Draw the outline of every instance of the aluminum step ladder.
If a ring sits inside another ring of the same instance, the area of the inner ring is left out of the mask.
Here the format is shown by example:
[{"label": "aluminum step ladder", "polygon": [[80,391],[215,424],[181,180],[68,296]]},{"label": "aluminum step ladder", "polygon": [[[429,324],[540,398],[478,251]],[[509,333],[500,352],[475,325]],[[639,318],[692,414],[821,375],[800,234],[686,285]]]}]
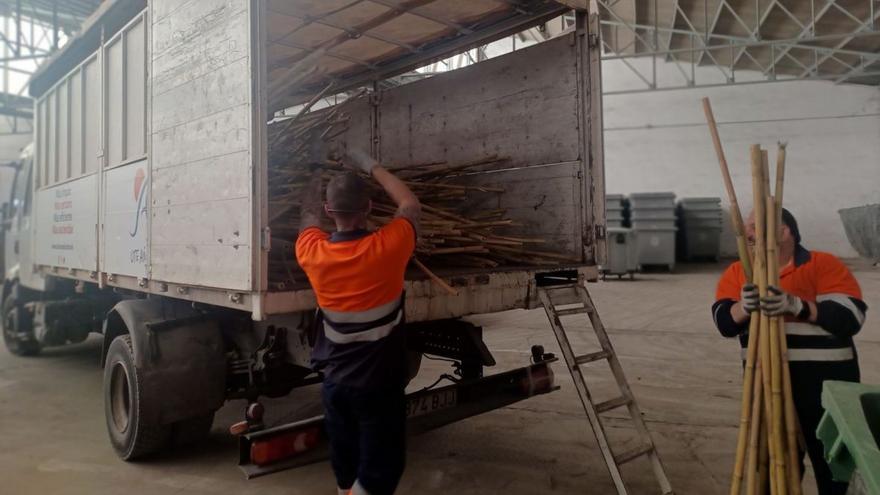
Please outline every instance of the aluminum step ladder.
[{"label": "aluminum step ladder", "polygon": [[[650,434],[646,426],[613,347],[586,288],[580,283],[539,287],[538,294],[551,324],[596,438],[618,494],[624,495],[629,493],[621,477],[620,466],[643,456],[648,457],[662,494],[669,495],[673,492]],[[636,447],[618,453],[612,449],[600,414],[622,407],[627,407],[639,441]],[[606,360],[613,374],[621,396],[595,404],[581,368],[586,364]],[[591,327],[596,335],[602,350],[576,356],[560,318],[577,314],[586,314]],[[559,306],[573,306],[577,307],[560,309]]]}]

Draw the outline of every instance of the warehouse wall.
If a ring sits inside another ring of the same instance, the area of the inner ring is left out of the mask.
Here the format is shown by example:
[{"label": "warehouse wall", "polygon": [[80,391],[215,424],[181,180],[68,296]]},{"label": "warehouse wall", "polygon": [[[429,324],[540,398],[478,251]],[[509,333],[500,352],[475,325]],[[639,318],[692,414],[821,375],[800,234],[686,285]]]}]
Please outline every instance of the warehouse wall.
[{"label": "warehouse wall", "polygon": [[[606,187],[607,193],[627,193],[645,191],[673,191],[679,196],[720,196],[727,203],[717,162],[699,101],[702,96],[710,97],[741,205],[747,213],[751,206],[751,183],[748,157],[750,143],[758,143],[771,150],[771,163],[775,163],[776,141],[788,142],[785,203],[798,218],[806,245],[811,249],[828,251],[846,257],[857,256],[845,236],[837,211],[842,208],[880,202],[880,89],[818,81],[796,81],[605,96],[604,101]],[[638,87],[637,78],[617,60],[603,63],[604,92]],[[682,76],[674,64],[658,62],[658,77],[664,85],[682,84]],[[729,224],[725,218],[724,254],[736,254]],[[708,81],[719,76],[717,68],[697,68],[697,81]],[[636,61],[650,74],[650,59]]]}]

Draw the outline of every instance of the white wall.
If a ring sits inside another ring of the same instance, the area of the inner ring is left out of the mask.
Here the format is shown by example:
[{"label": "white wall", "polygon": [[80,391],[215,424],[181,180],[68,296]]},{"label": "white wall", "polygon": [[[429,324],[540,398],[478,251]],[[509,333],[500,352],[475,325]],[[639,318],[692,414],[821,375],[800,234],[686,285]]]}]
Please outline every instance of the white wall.
[{"label": "white wall", "polygon": [[[775,164],[776,141],[788,142],[784,203],[798,219],[805,245],[810,249],[828,251],[844,257],[857,256],[845,236],[837,211],[842,208],[880,202],[880,88],[815,81],[792,81],[605,96],[604,103],[606,190],[610,194],[648,191],[673,191],[679,196],[720,196],[728,204],[717,162],[700,104],[702,96],[708,96],[711,100],[740,204],[746,214],[752,205],[748,146],[757,143],[771,150],[771,164]],[[616,60],[603,63],[604,92],[637,87],[632,72]],[[665,84],[681,84],[681,74],[672,63],[658,63],[658,78]],[[725,218],[725,254],[735,255],[735,247]],[[698,79],[718,76],[717,68],[698,68]],[[643,68],[650,68],[650,59],[638,60]]]}]

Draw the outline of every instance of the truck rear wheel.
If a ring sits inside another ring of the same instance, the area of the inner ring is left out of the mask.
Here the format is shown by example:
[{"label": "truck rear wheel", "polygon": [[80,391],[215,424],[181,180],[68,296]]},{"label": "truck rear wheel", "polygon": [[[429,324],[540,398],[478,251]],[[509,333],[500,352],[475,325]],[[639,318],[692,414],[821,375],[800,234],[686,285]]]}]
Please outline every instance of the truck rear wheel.
[{"label": "truck rear wheel", "polygon": [[142,417],[142,375],[135,365],[130,334],[125,334],[115,338],[109,346],[104,373],[104,390],[105,418],[111,443],[117,453],[123,460],[130,461],[158,451],[167,444],[171,431],[171,425],[149,424]]},{"label": "truck rear wheel", "polygon": [[33,356],[39,354],[41,347],[33,335],[32,328],[32,322],[28,313],[16,300],[11,293],[3,302],[0,317],[2,322],[3,340],[8,350],[13,354],[19,356]]}]

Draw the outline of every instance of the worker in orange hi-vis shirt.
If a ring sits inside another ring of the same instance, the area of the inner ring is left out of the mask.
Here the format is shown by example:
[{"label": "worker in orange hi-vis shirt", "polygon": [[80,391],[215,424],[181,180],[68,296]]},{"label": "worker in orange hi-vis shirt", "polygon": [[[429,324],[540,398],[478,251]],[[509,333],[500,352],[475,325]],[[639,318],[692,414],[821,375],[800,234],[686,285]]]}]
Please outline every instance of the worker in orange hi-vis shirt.
[{"label": "worker in orange hi-vis shirt", "polygon": [[395,219],[376,231],[367,231],[367,218],[370,211],[369,186],[358,174],[351,172],[332,178],[328,185],[323,210],[336,223],[336,231],[328,234],[319,228],[322,202],[320,171],[313,179],[303,201],[300,232],[296,245],[296,255],[315,292],[319,308],[317,316],[318,334],[312,357],[314,368],[323,373],[323,401],[325,409],[325,423],[330,440],[332,465],[340,494],[391,495],[395,490],[405,466],[405,389],[409,376],[404,328],[404,272],[415,248],[421,204],[406,185],[364,152],[355,149],[344,158],[345,164],[370,176],[379,183],[398,207]]},{"label": "worker in orange hi-vis shirt", "polygon": [[[737,261],[724,272],[718,284],[715,303],[712,308],[714,322],[724,337],[739,337],[744,357],[748,339],[748,323],[753,314],[760,311],[770,316],[785,315],[789,365],[795,406],[813,468],[820,495],[845,495],[848,484],[834,481],[824,457],[822,443],[816,438],[816,429],[824,411],[821,405],[822,383],[827,380],[860,381],[860,373],[853,337],[862,327],[867,309],[858,283],[846,266],[832,254],[808,250],[803,247],[796,219],[788,210],[783,209],[781,226],[778,234],[779,244],[780,287],[769,287],[769,295],[761,300],[756,286],[746,280],[741,263]],[[752,214],[746,227],[750,244],[754,245],[755,226]]]}]

